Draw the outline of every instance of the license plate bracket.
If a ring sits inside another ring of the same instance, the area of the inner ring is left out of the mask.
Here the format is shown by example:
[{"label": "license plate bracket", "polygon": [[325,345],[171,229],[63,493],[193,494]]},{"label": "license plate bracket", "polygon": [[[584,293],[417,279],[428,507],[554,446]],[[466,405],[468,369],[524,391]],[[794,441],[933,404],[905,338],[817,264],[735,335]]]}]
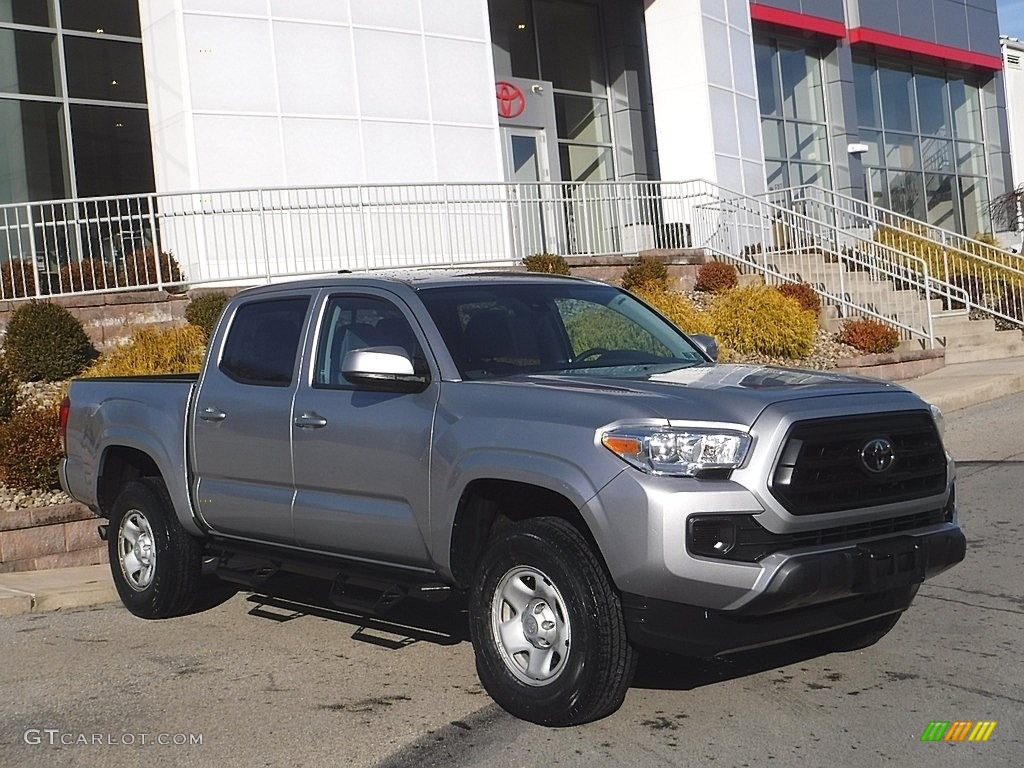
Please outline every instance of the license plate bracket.
[{"label": "license plate bracket", "polygon": [[863,593],[880,592],[924,582],[925,570],[926,565],[924,553],[918,541],[912,537],[899,537],[857,545],[857,549],[861,566],[861,577],[856,591]]}]

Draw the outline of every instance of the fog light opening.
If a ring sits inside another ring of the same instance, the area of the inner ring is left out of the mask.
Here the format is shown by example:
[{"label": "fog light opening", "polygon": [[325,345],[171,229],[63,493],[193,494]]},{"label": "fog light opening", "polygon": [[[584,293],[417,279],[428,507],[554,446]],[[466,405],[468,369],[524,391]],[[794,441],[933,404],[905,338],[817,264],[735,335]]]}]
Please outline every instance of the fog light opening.
[{"label": "fog light opening", "polygon": [[689,542],[691,553],[698,555],[718,558],[725,557],[737,544],[737,526],[730,518],[696,518],[689,521]]}]

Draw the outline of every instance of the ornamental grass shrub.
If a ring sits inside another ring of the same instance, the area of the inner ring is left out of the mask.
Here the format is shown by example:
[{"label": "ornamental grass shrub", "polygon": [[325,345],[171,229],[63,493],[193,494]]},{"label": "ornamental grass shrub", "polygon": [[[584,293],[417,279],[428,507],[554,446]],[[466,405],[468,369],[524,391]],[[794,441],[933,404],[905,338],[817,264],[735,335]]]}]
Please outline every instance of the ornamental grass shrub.
[{"label": "ornamental grass shrub", "polygon": [[59,407],[57,403],[48,403],[44,405],[29,404],[16,408],[7,420],[0,422],[0,482],[9,487],[25,491],[38,489],[45,490],[55,489],[59,486],[57,470],[62,453],[59,430]]},{"label": "ornamental grass shrub", "polygon": [[22,381],[60,381],[79,374],[95,356],[96,352],[80,321],[65,308],[51,302],[31,300],[14,311],[8,324],[4,344],[6,360],[11,372]]},{"label": "ornamental grass shrub", "polygon": [[665,264],[654,257],[646,256],[640,258],[637,263],[630,266],[625,270],[620,283],[623,289],[634,292],[639,290],[658,291],[664,292],[668,290],[668,270]]},{"label": "ornamental grass shrub", "polygon": [[713,327],[710,317],[705,313],[698,310],[696,306],[680,293],[641,287],[636,291],[636,295],[656,309],[687,334],[713,334]]},{"label": "ornamental grass shrub", "polygon": [[817,323],[815,314],[806,310],[794,299],[783,295],[776,289],[766,286],[749,286],[730,290],[716,296],[710,308],[710,319],[716,338],[721,346],[743,354],[757,354],[794,359],[808,355],[814,346]]},{"label": "ornamental grass shrub", "polygon": [[571,270],[565,258],[558,254],[543,252],[530,255],[523,258],[522,263],[528,272],[560,275],[567,276],[571,275]]},{"label": "ornamental grass shrub", "polygon": [[893,352],[898,346],[900,342],[899,333],[894,329],[876,320],[865,318],[860,318],[845,322],[838,336],[838,340],[865,353],[874,354]]},{"label": "ornamental grass shrub", "polygon": [[207,339],[211,338],[217,323],[230,297],[225,292],[214,292],[200,295],[191,299],[185,309],[185,318],[190,325],[200,328]]},{"label": "ornamental grass shrub", "polygon": [[785,283],[776,287],[776,289],[785,296],[795,299],[804,309],[815,313],[816,317],[820,312],[821,308],[821,301],[819,296],[809,284],[805,283]]},{"label": "ornamental grass shrub", "polygon": [[201,368],[205,352],[206,337],[202,329],[192,325],[163,329],[144,327],[135,331],[127,342],[106,352],[82,374],[86,378],[142,375],[154,375],[198,372]]},{"label": "ornamental grass shrub", "polygon": [[696,291],[712,293],[720,293],[738,286],[739,272],[733,265],[717,261],[712,261],[704,264],[699,268],[694,287]]}]

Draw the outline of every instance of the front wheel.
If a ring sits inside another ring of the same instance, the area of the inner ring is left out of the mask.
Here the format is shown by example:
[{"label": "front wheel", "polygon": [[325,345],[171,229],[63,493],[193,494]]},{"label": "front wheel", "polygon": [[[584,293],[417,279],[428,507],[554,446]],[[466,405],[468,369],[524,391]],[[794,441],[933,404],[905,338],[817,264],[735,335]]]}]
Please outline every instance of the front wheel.
[{"label": "front wheel", "polygon": [[186,613],[198,595],[202,565],[202,548],[200,542],[186,532],[177,519],[165,485],[160,479],[144,478],[126,483],[111,509],[108,531],[108,553],[113,580],[122,602],[131,613],[142,618],[153,619],[168,618]]},{"label": "front wheel", "polygon": [[606,716],[619,707],[631,682],[637,658],[627,639],[619,598],[602,564],[585,539],[569,522],[558,518],[538,518],[499,528],[480,559],[470,604],[470,625],[478,673],[485,689],[498,704],[513,715],[541,725],[560,726],[580,724]]}]

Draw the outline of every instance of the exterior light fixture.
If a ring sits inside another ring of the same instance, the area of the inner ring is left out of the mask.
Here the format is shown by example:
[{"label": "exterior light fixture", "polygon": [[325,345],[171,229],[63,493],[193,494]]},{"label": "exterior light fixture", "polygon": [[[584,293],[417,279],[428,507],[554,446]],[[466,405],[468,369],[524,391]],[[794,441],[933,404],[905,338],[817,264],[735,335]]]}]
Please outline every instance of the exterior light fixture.
[{"label": "exterior light fixture", "polygon": [[526,24],[524,23],[521,23],[517,24],[517,29],[520,30],[525,30],[526,28]]},{"label": "exterior light fixture", "polygon": [[104,34],[105,30],[102,28],[98,28],[94,31],[98,34]]},{"label": "exterior light fixture", "polygon": [[111,86],[116,86],[118,85],[118,81],[116,79],[112,79],[110,83]]}]

